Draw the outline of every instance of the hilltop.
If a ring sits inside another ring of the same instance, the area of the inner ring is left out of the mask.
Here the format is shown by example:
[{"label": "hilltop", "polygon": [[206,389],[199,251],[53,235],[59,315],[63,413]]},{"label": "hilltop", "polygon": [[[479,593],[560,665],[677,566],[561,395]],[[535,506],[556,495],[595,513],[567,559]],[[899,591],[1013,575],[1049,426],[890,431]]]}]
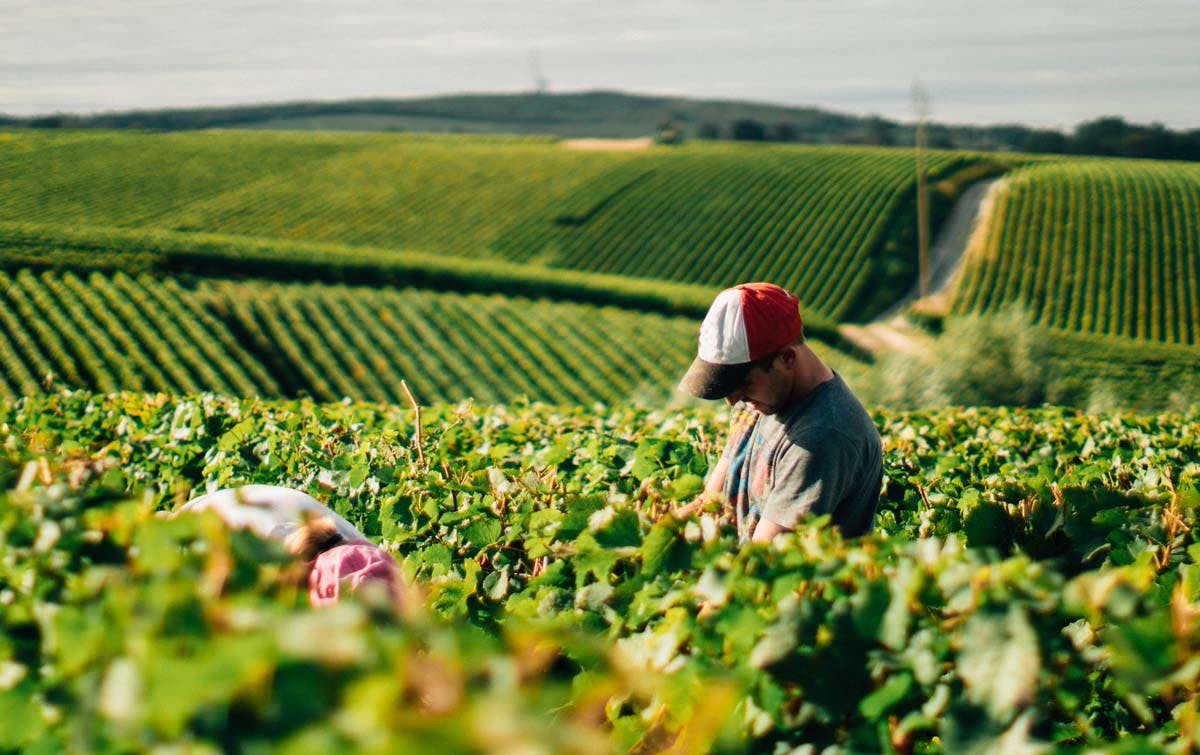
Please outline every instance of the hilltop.
[{"label": "hilltop", "polygon": [[[224,128],[282,130],[383,131],[496,134],[534,134],[564,137],[632,138],[653,135],[668,122],[685,138],[890,146],[913,145],[916,127],[877,116],[841,113],[817,107],[748,101],[703,99],[597,90],[571,93],[468,93],[416,98],[388,98],[272,103],[178,109],[170,108],[83,114],[56,114],[30,117],[0,116],[0,126],[44,128],[95,128],[169,130]],[[1012,124],[974,125],[929,123],[929,146],[947,149],[1016,151],[1200,160],[1200,129],[1174,133],[1155,123],[1144,127],[1110,117],[1079,124],[1072,134]]]}]

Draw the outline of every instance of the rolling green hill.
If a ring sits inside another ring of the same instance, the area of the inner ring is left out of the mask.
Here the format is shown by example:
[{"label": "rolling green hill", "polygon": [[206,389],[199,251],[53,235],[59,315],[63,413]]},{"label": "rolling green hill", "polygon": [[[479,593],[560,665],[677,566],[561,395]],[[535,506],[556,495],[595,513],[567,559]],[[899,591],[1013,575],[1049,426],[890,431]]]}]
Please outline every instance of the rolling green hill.
[{"label": "rolling green hill", "polygon": [[[688,139],[759,139],[793,143],[913,146],[917,126],[871,115],[859,116],[820,109],[740,100],[710,100],[598,90],[579,92],[470,93],[400,99],[379,98],[333,101],[310,101],[74,114],[59,113],[23,117],[0,114],[0,127],[52,129],[143,129],[175,131],[219,128],[328,131],[397,131],[474,134],[536,134],[565,138],[582,137],[637,138],[654,136],[665,123]],[[1156,123],[1141,125],[1108,116],[1079,124],[1070,132],[1035,128],[1015,123],[984,125],[926,124],[929,144],[938,148],[1200,160],[1200,129],[1173,132]]]},{"label": "rolling green hill", "polygon": [[[78,141],[16,132],[7,136],[10,155],[0,163],[0,194],[15,198],[0,207],[0,221],[72,228],[87,226],[203,232],[418,251],[476,259],[504,259],[540,265],[721,287],[746,280],[770,278],[796,291],[810,314],[837,320],[866,318],[888,304],[890,291],[911,281],[913,262],[903,243],[913,200],[913,158],[906,151],[857,148],[708,145],[628,151],[583,151],[545,140],[416,137],[376,135],[218,133],[81,135]],[[1000,170],[1002,165],[966,153],[935,153],[929,162],[935,179]],[[945,182],[951,196],[958,184]]]}]

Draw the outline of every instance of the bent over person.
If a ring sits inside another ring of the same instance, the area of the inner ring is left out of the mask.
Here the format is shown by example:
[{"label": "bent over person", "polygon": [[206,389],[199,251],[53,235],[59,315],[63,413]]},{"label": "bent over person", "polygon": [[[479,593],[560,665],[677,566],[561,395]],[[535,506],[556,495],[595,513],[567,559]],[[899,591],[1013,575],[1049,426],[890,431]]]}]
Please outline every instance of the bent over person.
[{"label": "bent over person", "polygon": [[707,480],[701,502],[720,496],[732,510],[742,541],[764,542],[795,528],[803,518],[827,514],[846,537],[856,537],[872,531],[882,480],[882,442],[872,419],[842,379],[819,358],[805,341],[797,297],[770,283],[748,283],[724,290],[716,297],[700,328],[698,355],[679,385],[682,390],[704,399],[724,398],[732,407],[731,427],[723,454]]},{"label": "bent over person", "polygon": [[212,511],[231,528],[249,530],[264,540],[277,542],[289,553],[308,564],[309,601],[315,608],[336,604],[342,594],[370,584],[382,585],[394,602],[402,598],[399,566],[391,554],[370,542],[358,529],[331,509],[300,490],[274,485],[247,485],[237,488],[223,489],[192,499],[175,513]]}]

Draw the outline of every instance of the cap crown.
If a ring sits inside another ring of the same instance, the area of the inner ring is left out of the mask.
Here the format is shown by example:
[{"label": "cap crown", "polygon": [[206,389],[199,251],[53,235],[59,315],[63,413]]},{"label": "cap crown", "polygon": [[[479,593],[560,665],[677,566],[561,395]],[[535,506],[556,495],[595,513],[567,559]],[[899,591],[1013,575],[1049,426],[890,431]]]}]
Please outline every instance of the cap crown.
[{"label": "cap crown", "polygon": [[768,355],[793,342],[802,332],[798,298],[774,284],[760,282],[739,285],[721,292],[713,302],[701,326],[698,353],[700,359],[713,364],[744,364]]}]

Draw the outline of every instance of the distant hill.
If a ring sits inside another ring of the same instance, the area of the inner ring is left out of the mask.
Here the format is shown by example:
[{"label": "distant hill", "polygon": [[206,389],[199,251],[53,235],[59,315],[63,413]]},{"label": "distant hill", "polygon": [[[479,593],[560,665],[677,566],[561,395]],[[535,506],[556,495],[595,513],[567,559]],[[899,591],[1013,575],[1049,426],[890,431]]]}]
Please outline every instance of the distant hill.
[{"label": "distant hill", "polygon": [[25,119],[7,118],[9,124],[39,127],[136,128],[175,130],[236,127],[295,129],[369,130],[412,130],[467,133],[494,132],[603,137],[634,137],[652,135],[663,121],[673,119],[691,131],[707,121],[720,127],[739,119],[755,119],[767,124],[792,122],[809,138],[843,133],[856,127],[863,119],[814,108],[798,108],[769,104],[635,95],[605,90],[570,94],[465,94],[409,99],[369,99],[323,102],[297,102],[241,106],[129,111],[82,115],[61,114]]},{"label": "distant hill", "polygon": [[[271,104],[20,117],[0,115],[0,126],[47,128],[131,128],[168,131],[222,128],[286,130],[380,131],[534,134],[574,137],[630,138],[654,135],[669,121],[684,138],[727,139],[896,146],[914,143],[914,127],[876,116],[855,116],[812,107],[797,107],[755,102],[640,95],[611,91],[591,91],[578,93],[463,94],[421,98],[296,102]],[[1006,150],[1200,160],[1200,130],[1173,133],[1158,125],[1135,126],[1112,117],[1083,124],[1071,135],[1017,125],[965,126],[929,124],[930,147],[981,150]]]}]

